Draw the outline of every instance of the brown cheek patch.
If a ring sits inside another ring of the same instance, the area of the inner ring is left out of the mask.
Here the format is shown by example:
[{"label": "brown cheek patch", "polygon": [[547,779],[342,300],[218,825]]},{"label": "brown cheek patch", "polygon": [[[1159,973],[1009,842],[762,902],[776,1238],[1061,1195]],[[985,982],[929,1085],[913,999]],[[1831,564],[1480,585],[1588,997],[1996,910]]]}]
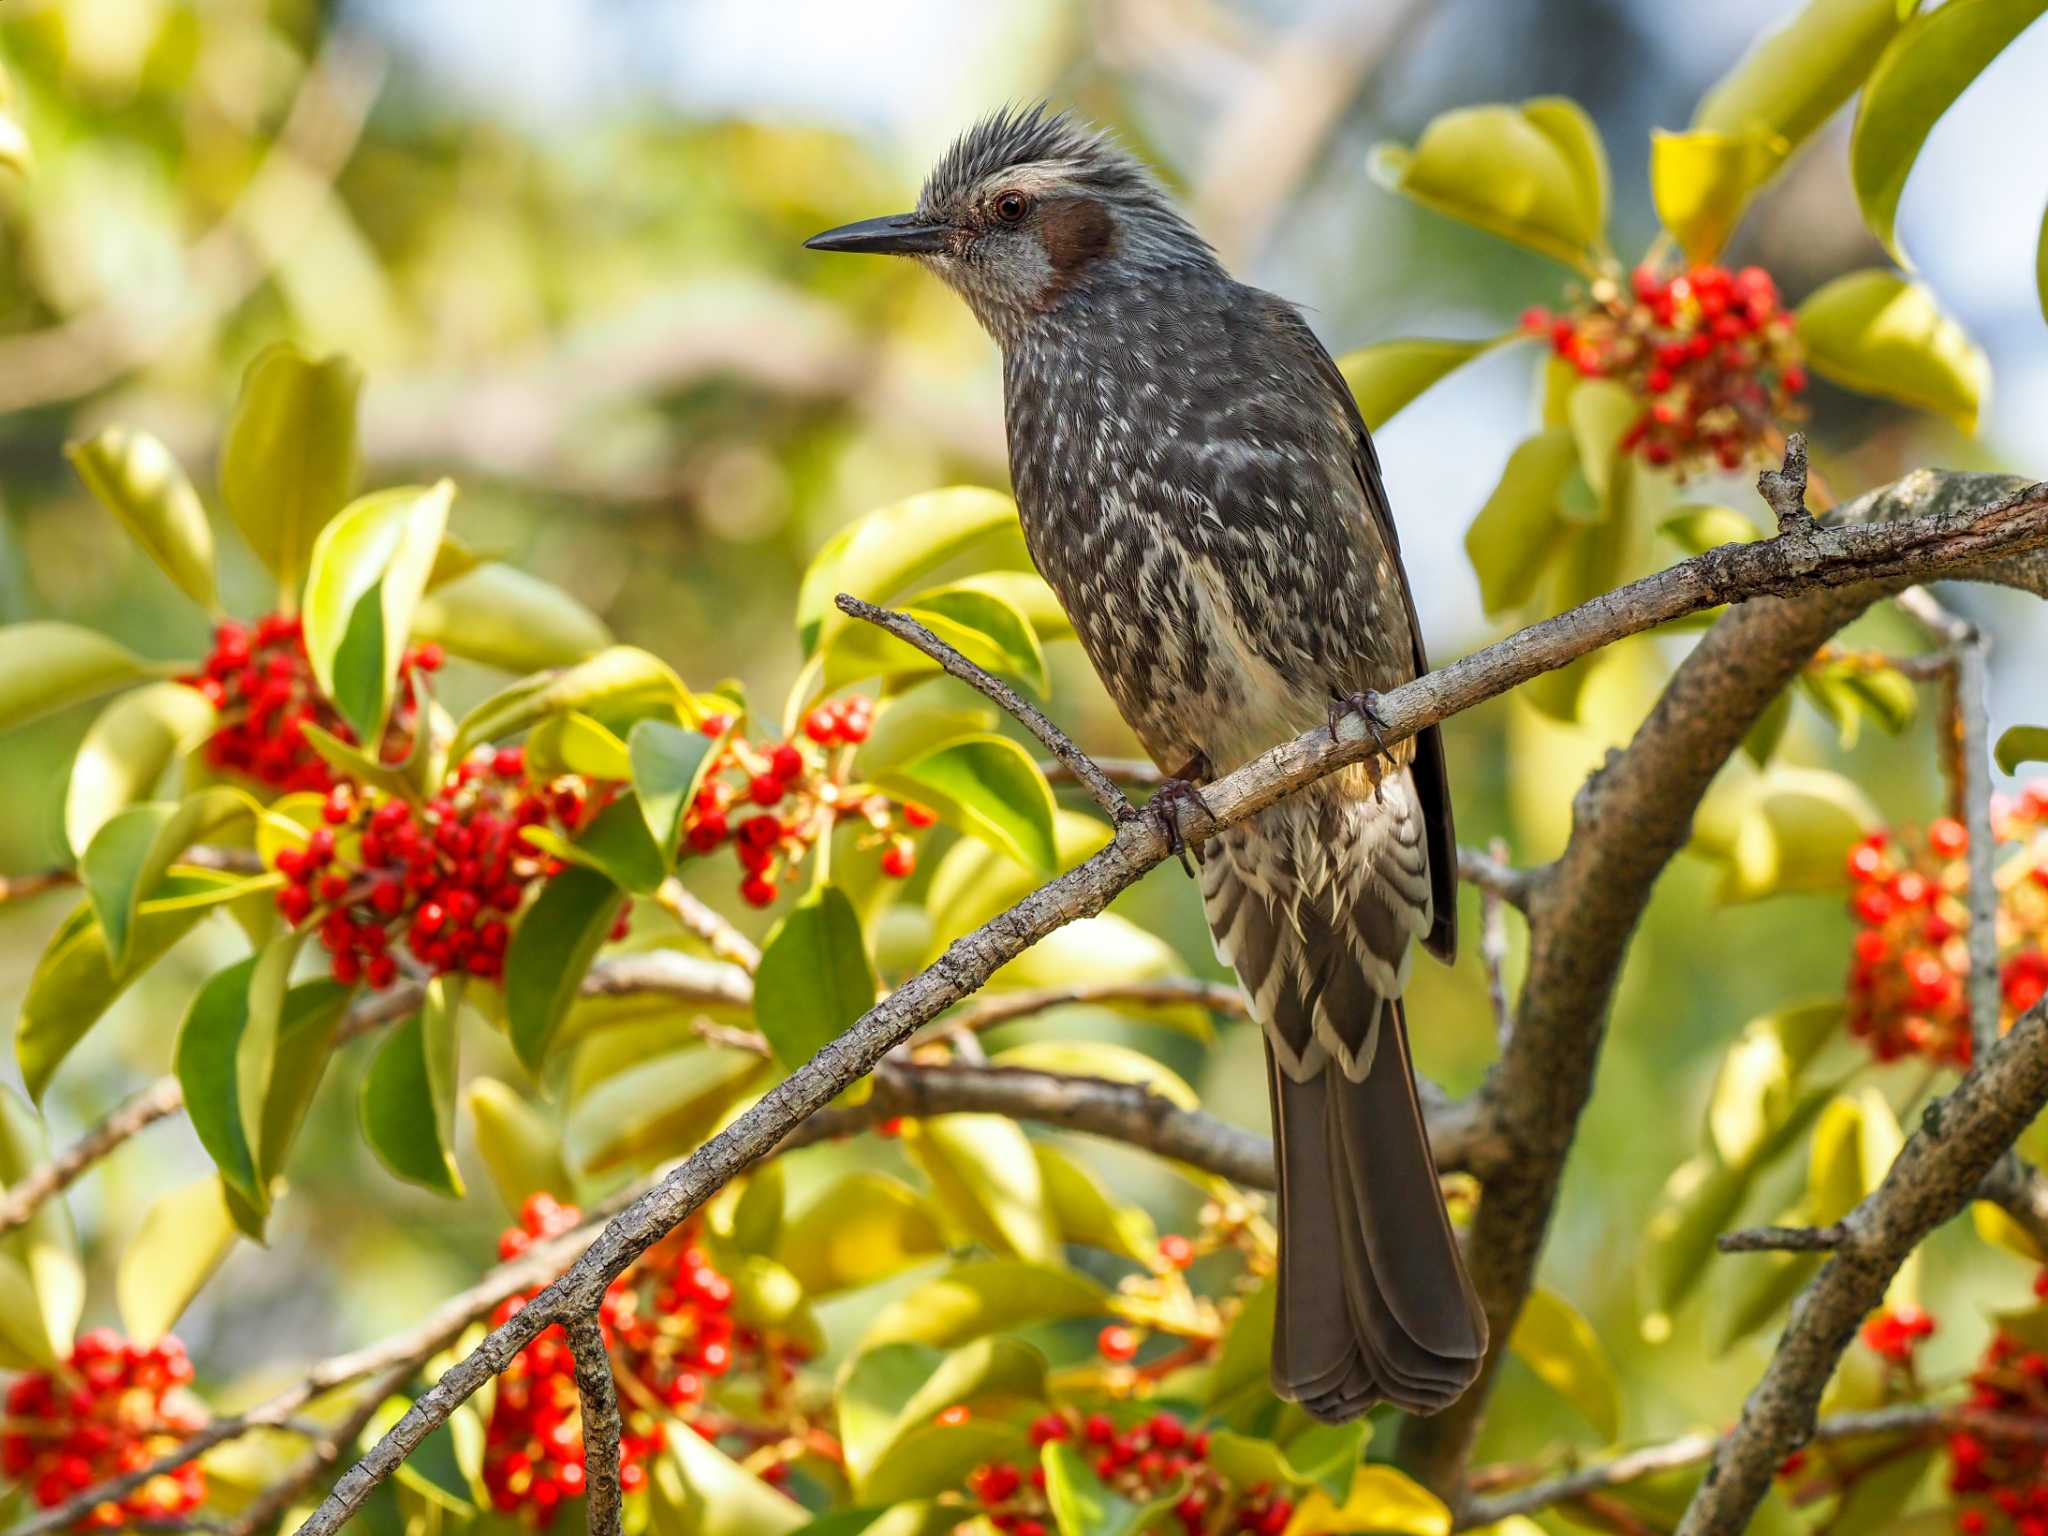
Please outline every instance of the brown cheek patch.
[{"label": "brown cheek patch", "polygon": [[1046,211],[1040,223],[1040,237],[1054,275],[1041,298],[1041,307],[1048,307],[1063,295],[1091,263],[1108,253],[1113,243],[1114,221],[1104,206],[1093,198],[1077,198],[1060,202]]}]

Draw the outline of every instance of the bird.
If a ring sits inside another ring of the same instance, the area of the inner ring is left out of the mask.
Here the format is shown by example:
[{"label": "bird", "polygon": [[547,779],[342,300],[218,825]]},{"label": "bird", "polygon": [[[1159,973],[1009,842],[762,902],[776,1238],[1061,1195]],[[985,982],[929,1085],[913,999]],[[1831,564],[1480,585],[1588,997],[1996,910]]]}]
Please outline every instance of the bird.
[{"label": "bird", "polygon": [[[913,211],[832,228],[805,242],[813,250],[910,256],[959,294],[1000,349],[1011,476],[1025,542],[1120,713],[1167,779],[1154,801],[1174,842],[1179,799],[1279,743],[1354,713],[1379,740],[1378,695],[1428,671],[1423,643],[1375,448],[1341,372],[1292,303],[1234,280],[1153,171],[1109,134],[1042,103],[996,111],[962,133],[931,170]],[[1416,944],[1448,962],[1456,952],[1455,847],[1443,742],[1432,726],[1218,833],[1195,849],[1202,904],[1219,956],[1234,969],[1263,1035],[1276,1150],[1278,1255],[1271,1379],[1275,1392],[1326,1423],[1353,1420],[1382,1400],[1420,1415],[1443,1410],[1478,1378],[1489,1329],[1446,1210],[1414,1078],[1402,997]]]}]

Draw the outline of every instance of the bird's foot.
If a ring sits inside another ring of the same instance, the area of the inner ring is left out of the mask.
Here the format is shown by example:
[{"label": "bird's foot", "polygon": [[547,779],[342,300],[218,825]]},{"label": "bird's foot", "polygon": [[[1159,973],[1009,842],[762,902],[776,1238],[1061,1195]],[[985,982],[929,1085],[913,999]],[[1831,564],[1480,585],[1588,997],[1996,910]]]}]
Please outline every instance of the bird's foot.
[{"label": "bird's foot", "polygon": [[1205,756],[1198,755],[1176,773],[1162,780],[1140,814],[1155,820],[1167,841],[1170,853],[1178,859],[1191,878],[1195,872],[1191,852],[1182,834],[1179,820],[1182,807],[1190,804],[1206,817],[1213,814],[1202,797],[1198,784],[1211,776],[1211,768]]},{"label": "bird's foot", "polygon": [[1376,802],[1380,797],[1380,786],[1388,752],[1383,732],[1387,729],[1387,722],[1378,710],[1379,696],[1375,691],[1368,690],[1334,696],[1329,704],[1328,727],[1333,740],[1341,739],[1339,729],[1341,722],[1346,715],[1355,715],[1362,721],[1376,748],[1375,755],[1367,760],[1366,765]]}]

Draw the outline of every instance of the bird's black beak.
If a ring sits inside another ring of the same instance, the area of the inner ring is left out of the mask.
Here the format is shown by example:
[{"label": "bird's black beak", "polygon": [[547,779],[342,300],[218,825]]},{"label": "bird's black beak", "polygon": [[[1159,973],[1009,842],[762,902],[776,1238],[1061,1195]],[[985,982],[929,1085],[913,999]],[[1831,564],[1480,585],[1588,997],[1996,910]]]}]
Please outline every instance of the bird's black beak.
[{"label": "bird's black beak", "polygon": [[804,242],[806,248],[824,251],[885,254],[931,254],[947,250],[952,230],[945,225],[925,222],[912,213],[871,219],[849,224],[817,234]]}]

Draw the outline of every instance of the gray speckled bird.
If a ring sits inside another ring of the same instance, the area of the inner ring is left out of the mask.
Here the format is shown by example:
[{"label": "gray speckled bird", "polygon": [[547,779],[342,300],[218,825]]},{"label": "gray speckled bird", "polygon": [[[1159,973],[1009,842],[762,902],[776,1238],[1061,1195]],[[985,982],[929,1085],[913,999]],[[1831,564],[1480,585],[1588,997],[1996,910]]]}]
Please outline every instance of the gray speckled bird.
[{"label": "gray speckled bird", "polygon": [[[1349,709],[1427,669],[1374,447],[1337,368],[1291,304],[1232,280],[1150,171],[1100,134],[1041,108],[993,115],[963,135],[931,173],[914,213],[850,225],[812,238],[814,249],[912,254],[959,292],[1002,348],[1011,468],[1028,546],[1117,705],[1157,764],[1191,787]],[[1442,747],[1434,728],[1224,832],[1202,850],[1200,888],[1219,954],[1235,968],[1265,1034],[1279,1168],[1281,1257],[1272,1368],[1275,1389],[1324,1420],[1348,1420],[1383,1398],[1418,1413],[1442,1409],[1476,1379],[1488,1333],[1444,1208],[1412,1076],[1401,997],[1415,940],[1448,961],[1455,946],[1455,853]]]}]

